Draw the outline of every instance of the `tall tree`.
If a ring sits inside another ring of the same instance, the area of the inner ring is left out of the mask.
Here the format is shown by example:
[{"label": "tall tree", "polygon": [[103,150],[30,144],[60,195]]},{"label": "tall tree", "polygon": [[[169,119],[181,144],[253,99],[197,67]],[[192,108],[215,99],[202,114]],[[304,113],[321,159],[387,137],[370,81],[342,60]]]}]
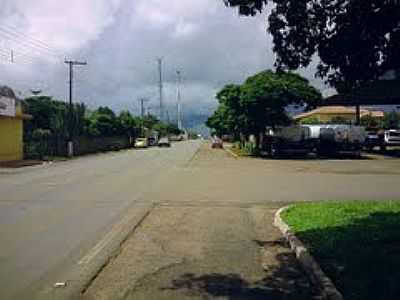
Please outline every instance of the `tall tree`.
[{"label": "tall tree", "polygon": [[321,94],[313,87],[309,83],[306,79],[296,74],[279,71],[275,72],[268,70],[259,73],[247,79],[241,88],[241,105],[245,112],[247,127],[251,133],[258,137],[258,134],[264,132],[267,126],[274,127],[282,125],[287,125],[290,121],[286,113],[286,107],[292,104],[302,104],[309,108],[315,107],[321,98]]},{"label": "tall tree", "polygon": [[309,65],[314,55],[318,55],[320,59],[317,75],[327,80],[330,84],[341,92],[350,92],[355,88],[367,81],[374,80],[390,69],[400,69],[400,57],[398,53],[400,46],[400,1],[388,0],[258,0],[223,0],[227,6],[239,7],[240,14],[252,16],[263,11],[268,3],[272,4],[268,30],[272,34],[274,43],[274,50],[277,55],[276,65],[280,68],[292,70]]},{"label": "tall tree", "polygon": [[248,78],[242,86],[231,85],[225,86],[217,95],[219,105],[217,109],[207,122],[207,126],[215,130],[218,135],[228,133],[237,135],[242,134],[246,135],[253,134],[258,137],[259,133],[263,133],[268,125],[272,127],[289,124],[290,120],[286,113],[286,107],[291,104],[303,104],[310,108],[315,107],[321,99],[321,95],[315,88],[311,86],[307,80],[296,74],[281,71],[277,72],[267,70]]}]

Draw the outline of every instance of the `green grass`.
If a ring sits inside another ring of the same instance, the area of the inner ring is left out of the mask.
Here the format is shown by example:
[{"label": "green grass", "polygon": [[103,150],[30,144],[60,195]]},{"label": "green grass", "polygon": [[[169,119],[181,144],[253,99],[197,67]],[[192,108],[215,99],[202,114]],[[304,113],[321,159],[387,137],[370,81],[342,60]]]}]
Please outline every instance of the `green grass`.
[{"label": "green grass", "polygon": [[309,248],[327,275],[331,278],[347,300],[384,300],[400,299],[400,201],[359,202],[354,201],[350,202],[339,202],[307,203],[295,205],[283,213],[283,218],[290,226],[296,234]]},{"label": "green grass", "polygon": [[239,156],[254,156],[254,154],[253,154],[249,151],[245,149],[242,149],[233,147],[229,149],[234,153]]},{"label": "green grass", "polygon": [[239,156],[249,157],[253,157],[257,156],[251,144],[248,144],[244,147],[240,147],[239,143],[235,142],[233,145],[230,149],[232,152]]}]

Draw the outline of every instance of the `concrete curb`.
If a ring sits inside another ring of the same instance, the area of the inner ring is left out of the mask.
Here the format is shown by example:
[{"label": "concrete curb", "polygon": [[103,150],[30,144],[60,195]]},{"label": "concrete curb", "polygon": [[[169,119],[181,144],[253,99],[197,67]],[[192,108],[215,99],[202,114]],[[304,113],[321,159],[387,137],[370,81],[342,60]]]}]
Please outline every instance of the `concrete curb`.
[{"label": "concrete curb", "polygon": [[232,156],[237,159],[238,158],[240,158],[238,157],[240,156],[235,153],[229,148],[224,148],[224,150],[230,154]]},{"label": "concrete curb", "polygon": [[150,204],[139,208],[135,206],[130,207],[118,223],[113,224],[112,229],[105,233],[102,240],[98,241],[96,245],[90,249],[88,253],[77,262],[69,266],[58,274],[54,274],[55,281],[65,283],[62,288],[58,288],[47,283],[38,287],[36,293],[28,299],[49,300],[57,299],[61,300],[80,299],[85,292],[96,278],[109,263],[118,256],[124,243],[144,221],[154,208],[156,204]]},{"label": "concrete curb", "polygon": [[300,240],[296,236],[291,230],[289,226],[283,221],[280,214],[291,206],[287,206],[280,209],[275,213],[274,224],[277,228],[278,227],[288,242],[291,248],[295,253],[297,259],[302,267],[310,278],[313,284],[317,286],[320,290],[324,300],[344,300],[343,296],[337,289],[329,277],[324,273],[319,265],[315,260],[308,250]]}]

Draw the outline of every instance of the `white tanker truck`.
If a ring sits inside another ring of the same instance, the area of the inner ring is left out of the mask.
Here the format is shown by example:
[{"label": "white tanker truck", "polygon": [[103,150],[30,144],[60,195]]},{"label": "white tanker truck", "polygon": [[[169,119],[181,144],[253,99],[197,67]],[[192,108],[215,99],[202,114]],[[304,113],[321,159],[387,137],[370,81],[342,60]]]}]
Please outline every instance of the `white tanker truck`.
[{"label": "white tanker truck", "polygon": [[366,133],[364,127],[349,125],[295,125],[273,129],[269,129],[265,142],[265,147],[272,157],[275,157],[286,154],[297,154],[306,155],[315,151],[318,155],[327,156],[332,156],[343,153],[359,156],[366,138]]}]

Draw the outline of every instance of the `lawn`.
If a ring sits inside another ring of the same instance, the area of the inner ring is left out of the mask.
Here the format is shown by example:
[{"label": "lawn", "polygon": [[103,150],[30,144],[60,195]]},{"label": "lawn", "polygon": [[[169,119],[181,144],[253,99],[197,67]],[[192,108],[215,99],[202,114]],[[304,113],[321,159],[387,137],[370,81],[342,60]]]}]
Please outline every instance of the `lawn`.
[{"label": "lawn", "polygon": [[390,201],[368,202],[352,201],[350,202],[330,202],[297,204],[285,211],[282,216],[296,234],[308,247],[327,275],[331,278],[347,300],[389,300],[400,299],[400,201]]}]

